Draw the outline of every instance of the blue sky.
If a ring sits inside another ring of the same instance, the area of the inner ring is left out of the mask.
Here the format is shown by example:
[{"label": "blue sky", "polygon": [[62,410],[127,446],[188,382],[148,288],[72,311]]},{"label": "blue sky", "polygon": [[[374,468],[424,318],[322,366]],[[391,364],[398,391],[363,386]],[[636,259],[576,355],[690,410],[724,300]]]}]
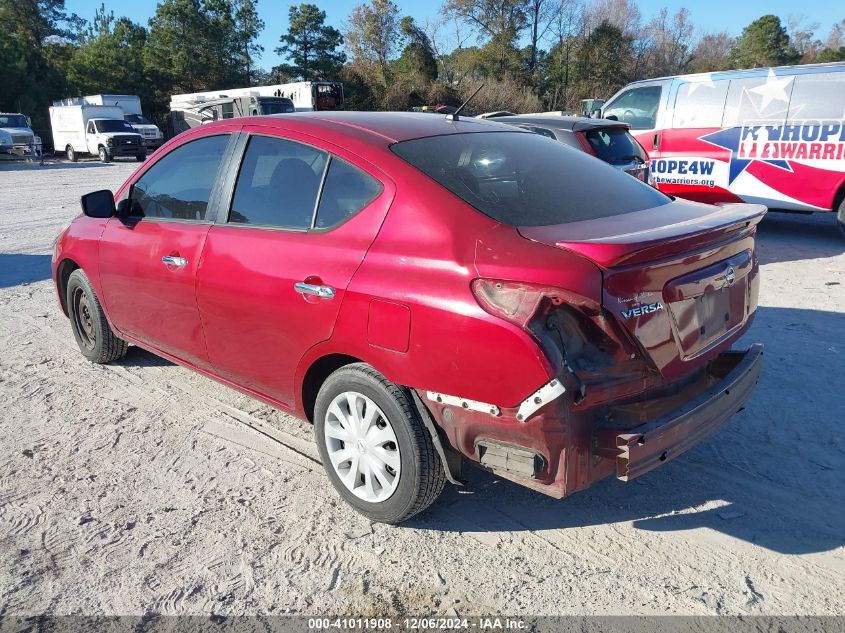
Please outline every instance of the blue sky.
[{"label": "blue sky", "polygon": [[[765,2],[743,2],[735,0],[713,0],[682,3],[670,3],[663,0],[640,0],[638,4],[645,20],[665,6],[672,12],[683,6],[690,8],[692,20],[701,34],[726,30],[734,35],[739,34],[744,26],[764,13],[775,13],[785,22],[788,16],[805,16],[808,22],[817,22],[821,24],[817,37],[826,38],[832,24],[845,18],[845,11],[838,11],[834,8],[838,3],[827,0],[805,0],[799,4],[791,0],[769,0]],[[265,29],[259,40],[266,50],[258,64],[268,69],[279,62],[279,58],[273,51],[278,44],[278,36],[287,30],[288,22],[288,8],[292,3],[275,0],[258,0],[258,7],[261,18],[265,21]],[[105,4],[118,16],[124,15],[145,25],[154,12],[157,3],[151,0],[111,0]],[[413,1],[395,0],[403,13],[412,16],[422,25],[427,18],[436,18],[441,3],[437,1]],[[314,2],[327,12],[327,21],[339,29],[351,10],[362,0],[331,0]],[[102,0],[66,0],[66,9],[90,21]]]}]

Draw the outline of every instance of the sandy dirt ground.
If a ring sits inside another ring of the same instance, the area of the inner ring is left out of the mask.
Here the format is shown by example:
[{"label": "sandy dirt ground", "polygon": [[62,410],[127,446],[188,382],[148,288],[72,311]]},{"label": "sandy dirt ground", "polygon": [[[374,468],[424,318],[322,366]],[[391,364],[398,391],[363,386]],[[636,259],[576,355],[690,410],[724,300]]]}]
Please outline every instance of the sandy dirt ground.
[{"label": "sandy dirt ground", "polygon": [[133,347],[123,361],[105,367],[89,364],[78,351],[49,279],[51,246],[58,231],[79,212],[79,195],[98,188],[116,188],[137,165],[88,163],[0,167],[0,616],[27,614],[466,614],[845,614],[845,337],[845,240],[837,235],[832,216],[766,218],[758,233],[763,276],[760,311],[744,342],[761,341],[768,347],[764,373],[749,406],[720,433],[678,459],[630,484],[609,480],[558,502],[472,468],[467,489],[449,488],[427,512],[400,528],[371,523],[348,509],[332,489],[319,464],[310,426],[201,376]]}]

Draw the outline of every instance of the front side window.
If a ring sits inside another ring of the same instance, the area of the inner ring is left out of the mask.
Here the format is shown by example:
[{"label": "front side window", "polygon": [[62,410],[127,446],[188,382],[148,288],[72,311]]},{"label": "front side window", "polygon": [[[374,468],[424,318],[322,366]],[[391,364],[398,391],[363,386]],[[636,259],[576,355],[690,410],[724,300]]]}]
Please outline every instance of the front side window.
[{"label": "front side window", "polygon": [[92,121],[88,123],[87,129],[87,133],[92,134],[96,134],[94,124],[94,122]]},{"label": "front side window", "polygon": [[230,223],[301,229],[307,229],[311,227],[318,195],[328,157],[327,153],[304,144],[282,139],[263,136],[254,136],[250,139],[238,176],[229,216]]},{"label": "front side window", "polygon": [[648,86],[631,89],[623,93],[606,108],[603,114],[603,118],[626,122],[635,130],[655,128],[657,115],[661,94],[661,86]]},{"label": "front side window", "polygon": [[668,204],[670,199],[653,188],[602,162],[584,152],[535,134],[514,131],[452,134],[400,142],[390,146],[393,152],[475,208],[497,221],[514,226],[544,226],[614,216]]},{"label": "front side window", "polygon": [[202,221],[206,218],[207,208],[221,160],[229,140],[228,133],[200,138],[177,147],[150,167],[133,186],[130,197],[131,205],[130,215],[142,217]]}]

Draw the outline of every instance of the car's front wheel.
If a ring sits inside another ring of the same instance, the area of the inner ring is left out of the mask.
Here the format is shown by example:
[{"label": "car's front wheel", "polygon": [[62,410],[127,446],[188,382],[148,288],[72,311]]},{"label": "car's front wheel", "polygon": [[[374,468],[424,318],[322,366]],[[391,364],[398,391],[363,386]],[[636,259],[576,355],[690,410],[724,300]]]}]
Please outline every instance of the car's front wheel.
[{"label": "car's front wheel", "polygon": [[98,152],[99,156],[99,160],[103,163],[107,163],[111,162],[111,156],[108,152],[104,146],[100,146]]},{"label": "car's front wheel", "polygon": [[369,519],[394,524],[406,520],[422,511],[434,502],[442,490],[445,482],[445,473],[431,437],[421,420],[408,390],[391,383],[369,365],[357,363],[338,369],[323,384],[316,399],[314,416],[316,437],[322,462],[333,485],[346,502]]},{"label": "car's front wheel", "polygon": [[116,336],[108,323],[99,301],[86,275],[81,269],[77,269],[69,276],[66,292],[66,303],[74,336],[83,355],[92,362],[102,364],[108,363],[118,359],[125,355],[128,346],[126,342]]}]

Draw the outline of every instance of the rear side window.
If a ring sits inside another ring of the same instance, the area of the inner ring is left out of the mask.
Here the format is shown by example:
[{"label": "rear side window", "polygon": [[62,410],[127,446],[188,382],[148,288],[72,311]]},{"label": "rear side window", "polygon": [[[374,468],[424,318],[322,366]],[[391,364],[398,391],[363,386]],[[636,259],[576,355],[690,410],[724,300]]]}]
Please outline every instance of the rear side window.
[{"label": "rear side window", "polygon": [[627,163],[633,160],[646,162],[647,157],[641,146],[624,128],[611,128],[589,129],[583,133],[596,156],[604,161],[612,164]]},{"label": "rear side window", "polygon": [[316,228],[329,228],[342,222],[362,209],[381,193],[382,187],[379,182],[364,172],[344,161],[333,157],[330,162],[329,168],[321,195],[315,223]]},{"label": "rear side window", "polygon": [[845,71],[836,73],[823,73],[799,75],[795,78],[791,98],[788,117],[791,120],[840,120],[845,118]]},{"label": "rear side window", "polygon": [[307,229],[311,227],[321,183],[328,159],[328,154],[315,148],[293,141],[263,136],[253,136],[250,140],[242,164],[236,185],[229,216],[229,223],[247,224],[299,229]]},{"label": "rear side window", "polygon": [[137,216],[201,221],[205,219],[207,208],[221,159],[225,151],[229,138],[228,134],[204,137],[181,145],[156,162],[131,188],[131,215]]},{"label": "rear side window", "polygon": [[671,200],[656,190],[586,153],[532,133],[516,132],[481,132],[431,137],[397,143],[391,146],[393,152],[477,209],[495,220],[514,226],[534,226],[551,225],[619,215],[667,204]]},{"label": "rear side window", "polygon": [[793,87],[794,76],[761,76],[731,80],[726,100],[722,127],[734,127],[756,122],[781,123],[785,122],[791,92]]},{"label": "rear side window", "polygon": [[621,121],[629,124],[632,129],[653,129],[656,124],[656,120],[661,94],[661,86],[646,86],[631,89],[623,93],[608,106],[604,112],[604,118]]},{"label": "rear side window", "polygon": [[718,81],[704,81],[684,83],[679,86],[674,107],[673,128],[716,128],[721,126],[727,93],[730,81],[726,80]]}]

